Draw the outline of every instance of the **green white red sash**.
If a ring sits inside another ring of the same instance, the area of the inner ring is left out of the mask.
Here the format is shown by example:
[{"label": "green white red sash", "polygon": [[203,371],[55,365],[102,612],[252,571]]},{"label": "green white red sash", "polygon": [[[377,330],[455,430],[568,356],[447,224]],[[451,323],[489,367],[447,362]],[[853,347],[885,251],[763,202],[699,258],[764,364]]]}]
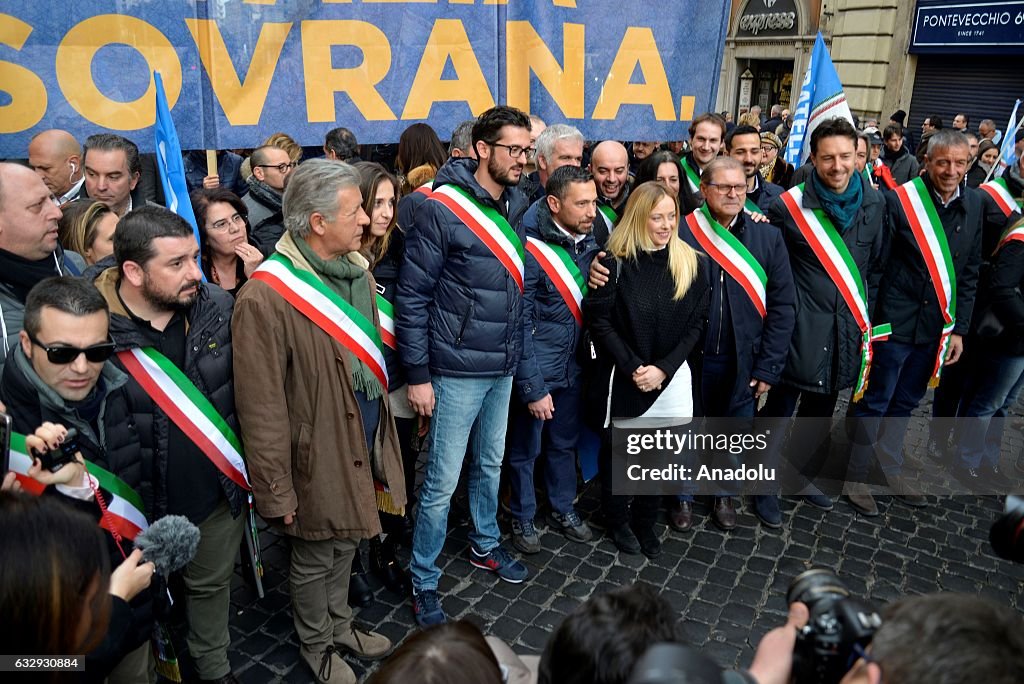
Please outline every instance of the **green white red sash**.
[{"label": "green white red sash", "polygon": [[994,251],[997,252],[1008,243],[1012,241],[1020,241],[1024,242],[1024,224],[1019,224],[1014,227],[1007,229],[1002,235]]},{"label": "green white red sash", "polygon": [[287,256],[277,253],[264,261],[251,277],[266,283],[301,313],[365,364],[377,378],[386,392],[388,387],[388,377],[383,354],[381,334],[371,321],[350,304],[334,292],[313,273],[296,267]]},{"label": "green white red sash", "polygon": [[509,224],[506,218],[493,208],[485,206],[461,188],[446,183],[435,190],[427,197],[444,205],[483,242],[510,274],[522,293],[524,286],[524,247],[521,240]]},{"label": "green white red sash", "polygon": [[1022,208],[1021,198],[1015,198],[1009,190],[1006,181],[1001,178],[982,184],[979,188],[992,197],[1006,217],[1008,217],[1015,212],[1020,212]]},{"label": "green white red sash", "polygon": [[607,223],[610,232],[618,220],[618,215],[612,207],[604,204],[598,204],[598,209]]},{"label": "green white red sash", "polygon": [[[148,528],[148,522],[143,512],[143,505],[140,495],[126,483],[115,475],[93,463],[86,462],[87,471],[97,480],[99,487],[109,492],[110,496],[107,506],[110,515],[101,517],[100,526],[109,531],[115,531],[124,537],[133,540],[139,533]],[[36,495],[40,495],[46,487],[27,474],[33,462],[26,446],[24,435],[12,432],[10,454],[10,466],[21,483],[23,490]]]},{"label": "green white red sash", "polygon": [[177,366],[154,348],[146,347],[120,351],[117,356],[125,368],[166,415],[210,460],[226,477],[245,490],[251,490],[243,457],[240,439],[208,400]]},{"label": "green white red sash", "polygon": [[433,181],[430,181],[416,188],[413,192],[421,193],[429,198],[432,193],[432,189]]},{"label": "green white red sash", "polygon": [[382,341],[384,344],[392,349],[397,350],[397,344],[395,328],[393,304],[378,292],[376,295],[376,302],[379,318],[379,328]]},{"label": "green white red sash", "polygon": [[944,323],[935,366],[929,384],[930,388],[938,386],[956,316],[956,278],[948,242],[930,192],[920,177],[897,187],[895,191],[931,278],[937,299],[941,306]]},{"label": "green white red sash", "polygon": [[700,179],[698,171],[692,167],[687,157],[683,156],[680,161],[680,165],[683,170],[686,179],[692,193],[698,193],[699,191]]},{"label": "green white red sash", "polygon": [[807,242],[839,292],[854,318],[862,335],[861,350],[861,365],[854,391],[853,401],[858,401],[862,397],[867,387],[873,355],[873,342],[889,338],[892,327],[889,323],[873,326],[869,320],[868,302],[863,278],[849,250],[828,215],[821,209],[807,209],[802,203],[804,184],[799,184],[781,195],[783,202],[801,234]]},{"label": "green white red sash", "polygon": [[528,237],[526,248],[536,259],[543,270],[552,281],[561,295],[567,306],[579,325],[583,326],[582,302],[587,290],[584,277],[566,249],[558,245],[548,243],[533,237]]},{"label": "green white red sash", "polygon": [[745,199],[744,208],[744,212],[748,214],[763,213],[756,203],[748,196]]},{"label": "green white red sash", "polygon": [[685,220],[696,240],[707,254],[736,281],[740,284],[749,297],[762,319],[766,316],[766,294],[767,276],[763,268],[747,248],[741,241],[713,218],[705,204],[687,216]]}]

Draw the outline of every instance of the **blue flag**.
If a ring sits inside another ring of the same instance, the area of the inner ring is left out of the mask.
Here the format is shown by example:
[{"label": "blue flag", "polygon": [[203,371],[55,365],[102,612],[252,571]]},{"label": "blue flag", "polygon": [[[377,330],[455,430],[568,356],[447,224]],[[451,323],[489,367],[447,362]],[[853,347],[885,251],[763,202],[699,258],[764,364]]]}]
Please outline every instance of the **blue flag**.
[{"label": "blue flag", "polygon": [[[156,159],[167,208],[185,219],[192,227],[197,243],[201,245],[201,241],[197,223],[189,197],[182,160],[182,151],[164,91],[162,79],[159,72],[153,72],[156,86],[156,121],[154,126]],[[202,272],[201,259],[198,259],[200,272]],[[203,282],[207,281],[204,273]]]},{"label": "blue flag", "polygon": [[1017,121],[1017,115],[1021,100],[1017,98],[1006,128],[1007,133],[1003,137],[1000,150],[1000,159],[998,164],[993,165],[986,180],[990,177],[997,171],[999,177],[1005,168],[1012,166],[1017,160],[1015,138],[1017,131],[1021,126]]},{"label": "blue flag", "polygon": [[853,118],[840,81],[820,31],[816,38],[810,62],[804,78],[784,157],[786,161],[798,167],[805,161],[810,151],[810,139],[812,131],[823,121],[837,117],[845,118],[852,123]]}]

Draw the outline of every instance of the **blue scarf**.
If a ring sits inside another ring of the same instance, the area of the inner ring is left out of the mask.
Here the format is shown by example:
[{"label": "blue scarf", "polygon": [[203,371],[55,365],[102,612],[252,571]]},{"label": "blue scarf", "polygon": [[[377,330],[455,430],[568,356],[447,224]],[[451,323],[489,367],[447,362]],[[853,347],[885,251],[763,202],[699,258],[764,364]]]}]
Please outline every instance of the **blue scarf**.
[{"label": "blue scarf", "polygon": [[834,192],[823,184],[816,171],[811,174],[813,186],[822,207],[832,220],[837,229],[841,232],[845,232],[852,224],[863,201],[863,179],[859,173],[852,174],[846,190],[840,194]]}]

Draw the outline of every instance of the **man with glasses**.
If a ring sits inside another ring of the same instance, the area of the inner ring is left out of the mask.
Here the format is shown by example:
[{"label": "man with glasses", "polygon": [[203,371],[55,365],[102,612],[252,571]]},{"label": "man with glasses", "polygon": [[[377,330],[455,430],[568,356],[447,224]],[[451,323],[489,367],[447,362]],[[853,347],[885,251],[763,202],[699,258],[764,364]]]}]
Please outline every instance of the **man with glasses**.
[{"label": "man with glasses", "polygon": [[[24,328],[19,334],[19,343],[12,348],[0,385],[0,392],[16,433],[30,434],[47,421],[77,430],[77,447],[84,458],[120,479],[122,483],[139,495],[143,505],[142,516],[151,511],[153,502],[153,472],[145,467],[136,424],[131,419],[126,387],[129,377],[109,360],[115,348],[108,335],[109,318],[107,302],[92,284],[78,277],[47,277],[30,290],[26,302]],[[114,671],[100,674],[101,663],[88,664],[99,680],[109,675],[109,681],[149,682],[151,666],[149,640],[152,624],[145,616],[151,612],[147,605],[134,616],[140,618],[120,639],[110,639],[103,645]],[[91,486],[74,487],[81,492],[58,487],[59,492],[77,498],[93,499]],[[148,592],[132,602],[133,607],[141,608],[150,602]],[[99,511],[92,502],[87,510],[98,517]],[[120,562],[120,553],[110,544],[114,557]],[[103,483],[99,485],[106,496],[110,495]],[[131,553],[131,547],[125,542],[125,553]]]},{"label": "man with glasses", "polygon": [[447,621],[437,591],[442,571],[435,565],[446,539],[448,511],[472,434],[472,458],[469,493],[474,524],[469,561],[476,567],[494,572],[507,581],[518,584],[528,577],[528,569],[501,546],[497,521],[498,491],[512,383],[523,349],[524,233],[520,223],[528,203],[518,186],[530,153],[530,119],[517,109],[500,105],[481,114],[472,128],[472,141],[478,159],[452,159],[440,170],[429,198],[416,213],[413,228],[407,231],[406,257],[401,269],[395,308],[398,346],[409,381],[408,396],[412,410],[431,419],[432,440],[416,519],[411,567],[415,618],[422,627]]},{"label": "man with glasses", "polygon": [[247,180],[249,192],[242,198],[249,210],[249,220],[252,228],[251,234],[261,251],[268,255],[273,252],[276,244],[284,232],[282,209],[282,197],[289,176],[296,166],[285,150],[275,146],[265,145],[254,150],[250,158],[252,174]]},{"label": "man with glasses", "polygon": [[130,375],[128,383],[134,422],[138,427],[144,461],[155,469],[154,516],[184,515],[200,528],[201,537],[196,555],[183,572],[188,623],[186,642],[200,681],[235,683],[227,656],[230,587],[236,554],[242,539],[248,477],[241,453],[234,399],[231,335],[232,296],[220,288],[204,285],[197,261],[199,250],[189,223],[166,209],[144,205],[122,218],[114,237],[114,255],[118,265],[100,272],[95,282],[111,309],[111,335],[117,343],[118,365]]},{"label": "man with glasses", "polygon": [[63,250],[58,243],[58,222],[62,215],[61,211],[52,200],[52,193],[41,178],[29,168],[17,164],[0,163],[0,340],[3,344],[0,366],[2,371],[3,359],[18,343],[18,333],[22,329],[25,301],[30,289],[42,279],[57,275],[81,273],[85,266],[80,256]]}]

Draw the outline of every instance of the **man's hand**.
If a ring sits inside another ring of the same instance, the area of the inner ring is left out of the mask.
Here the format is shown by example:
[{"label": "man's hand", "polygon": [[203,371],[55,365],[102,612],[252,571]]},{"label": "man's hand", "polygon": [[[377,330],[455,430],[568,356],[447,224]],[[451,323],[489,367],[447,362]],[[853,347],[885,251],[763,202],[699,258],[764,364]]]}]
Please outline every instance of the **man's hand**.
[{"label": "man's hand", "polygon": [[949,345],[944,365],[952,365],[958,362],[963,353],[963,339],[962,335],[952,334],[950,336]]},{"label": "man's hand", "polygon": [[35,452],[48,452],[60,447],[67,435],[67,429],[62,425],[46,421],[32,434],[26,436],[26,448],[33,457],[33,464],[29,467],[28,475],[42,484],[48,486],[57,484],[78,487],[86,486],[88,482],[84,460],[80,453],[76,453],[74,461],[66,464],[55,472],[43,468],[40,459],[34,457]]},{"label": "man's hand", "polygon": [[760,381],[755,378],[750,380],[749,387],[753,389],[754,395],[755,398],[759,398],[770,390],[772,386],[766,382]]},{"label": "man's hand", "polygon": [[554,409],[553,402],[550,393],[539,400],[528,403],[527,407],[530,413],[535,419],[544,420],[549,420],[553,417]]},{"label": "man's hand", "polygon": [[297,511],[292,512],[287,514],[283,516],[283,521],[284,525],[293,525]]},{"label": "man's hand", "polygon": [[662,370],[652,365],[642,365],[636,369],[632,375],[632,379],[636,385],[642,392],[646,392],[654,390],[661,390],[663,381],[668,377]]},{"label": "man's hand", "polygon": [[110,580],[109,593],[120,598],[128,603],[151,583],[156,568],[152,562],[140,563],[144,554],[141,549],[135,549],[111,574]]},{"label": "man's hand", "polygon": [[263,261],[263,255],[259,249],[245,242],[235,246],[235,254],[242,260],[244,272],[247,278],[252,276],[253,273]]},{"label": "man's hand", "polygon": [[430,417],[435,405],[435,398],[432,384],[428,382],[420,384],[409,384],[407,389],[409,403],[411,407],[419,416]]},{"label": "man's hand", "polygon": [[592,261],[589,269],[588,278],[588,288],[597,289],[607,284],[610,271],[600,263],[600,259],[606,257],[606,252],[600,251]]},{"label": "man's hand", "polygon": [[219,175],[209,175],[203,178],[203,187],[207,189],[215,189],[220,187]]},{"label": "man's hand", "polygon": [[747,671],[761,684],[789,684],[791,679],[793,652],[798,631],[806,625],[809,619],[809,611],[805,604],[797,602],[790,605],[787,625],[770,630],[758,644],[753,661]]},{"label": "man's hand", "polygon": [[16,472],[10,471],[4,475],[2,482],[0,485],[0,491],[21,491],[21,485],[16,476]]},{"label": "man's hand", "polygon": [[758,212],[751,212],[749,215],[752,220],[757,223],[768,223],[769,221],[768,217],[762,213]]}]

